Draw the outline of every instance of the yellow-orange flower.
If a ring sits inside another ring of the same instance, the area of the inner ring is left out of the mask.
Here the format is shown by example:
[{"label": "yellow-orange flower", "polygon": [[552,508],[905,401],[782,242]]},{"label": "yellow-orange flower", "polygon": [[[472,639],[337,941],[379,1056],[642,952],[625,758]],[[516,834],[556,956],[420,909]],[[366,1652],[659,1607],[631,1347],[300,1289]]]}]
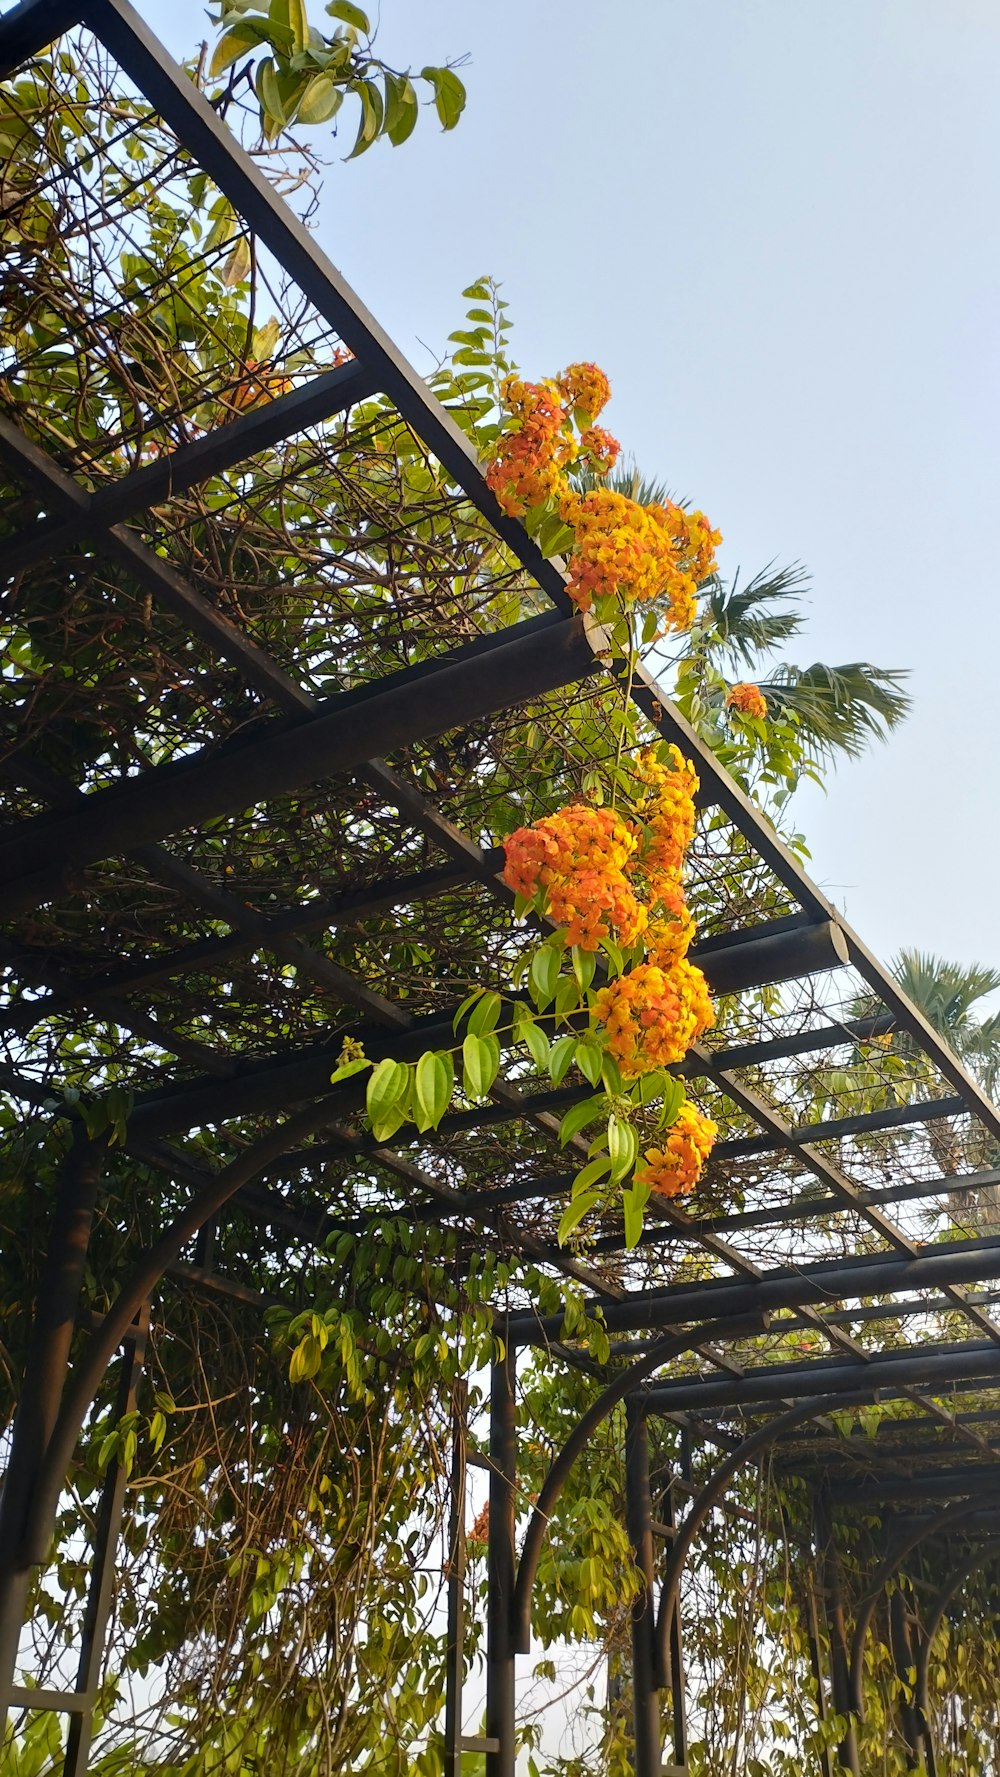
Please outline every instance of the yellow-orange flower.
[{"label": "yellow-orange flower", "polygon": [[667,1133],[663,1146],[646,1150],[643,1163],[636,1169],[636,1181],[648,1184],[653,1192],[670,1197],[688,1194],[698,1182],[718,1132],[716,1124],[705,1116],[689,1101],[685,1100],[674,1123]]},{"label": "yellow-orange flower", "polygon": [[569,562],[569,594],[580,610],[589,611],[595,598],[616,594],[629,603],[646,603],[658,598],[666,601],[665,628],[679,632],[689,628],[694,618],[696,587],[714,565],[714,546],[720,539],[699,513],[689,514],[671,504],[645,506],[613,490],[600,488],[583,495],[567,490],[560,503],[560,515],[576,534]]},{"label": "yellow-orange flower", "polygon": [[644,829],[639,864],[650,880],[651,889],[663,898],[671,893],[668,883],[679,874],[694,835],[696,819],[695,801],[699,780],[690,761],[686,760],[674,744],[661,751],[646,750],[639,754],[634,767],[636,778],[651,792],[635,809]]},{"label": "yellow-orange flower", "polygon": [[762,719],[766,717],[768,706],[766,698],[757,685],[747,682],[740,682],[731,687],[725,699],[726,707],[751,718]]},{"label": "yellow-orange flower", "polygon": [[564,467],[575,457],[576,449],[558,390],[550,383],[532,384],[509,376],[502,385],[502,399],[514,423],[498,438],[495,457],[488,467],[485,478],[506,513],[521,517],[525,511],[558,494],[564,484]]},{"label": "yellow-orange flower", "polygon": [[654,963],[643,963],[601,989],[594,1000],[594,1019],[604,1028],[606,1045],[627,1080],[682,1060],[697,1039],[715,1020],[704,975],[684,957],[678,957],[667,970]]},{"label": "yellow-orange flower", "polygon": [[587,415],[591,421],[595,420],[610,398],[611,390],[607,375],[593,362],[583,362],[570,365],[557,380],[557,385],[567,404]]},{"label": "yellow-orange flower", "polygon": [[592,467],[599,473],[605,473],[614,466],[620,451],[620,444],[607,430],[597,425],[586,428],[580,435],[581,448],[588,458]]},{"label": "yellow-orange flower", "polygon": [[566,943],[594,951],[606,937],[626,946],[633,945],[646,926],[647,910],[638,900],[624,870],[637,845],[636,835],[615,811],[575,803],[529,826],[518,829],[505,843],[504,881],[517,893],[532,899],[540,895],[545,910],[556,925],[566,929]]}]

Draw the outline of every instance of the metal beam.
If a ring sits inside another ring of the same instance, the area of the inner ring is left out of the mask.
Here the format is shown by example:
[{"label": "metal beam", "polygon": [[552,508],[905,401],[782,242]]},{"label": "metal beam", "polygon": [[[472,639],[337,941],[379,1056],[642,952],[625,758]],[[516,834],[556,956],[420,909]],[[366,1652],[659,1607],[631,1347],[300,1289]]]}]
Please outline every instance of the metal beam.
[{"label": "metal beam", "polygon": [[[7,579],[88,543],[100,548],[101,535],[132,515],[144,513],[290,439],[303,429],[330,420],[376,392],[375,380],[365,366],[354,360],[326,372],[317,373],[306,383],[220,425],[196,439],[102,485],[92,493],[80,487],[84,500],[78,500],[66,483],[73,480],[53,465],[53,475],[46,477],[45,497],[72,514],[63,522],[46,521],[7,540],[0,572]],[[5,429],[8,451],[12,452],[11,436]],[[38,486],[37,460],[32,478]]]},{"label": "metal beam", "polygon": [[0,834],[0,882],[7,886],[1,901],[8,912],[20,911],[65,890],[67,868],[135,850],[138,846],[245,807],[298,789],[318,779],[351,771],[376,753],[389,752],[532,699],[593,674],[599,667],[579,618],[549,624],[541,646],[537,619],[481,639],[440,659],[395,673],[366,687],[325,701],[315,716],[292,727],[282,722],[222,751],[212,748],[190,760],[153,767],[140,776],[87,796],[87,810],[35,818]]}]

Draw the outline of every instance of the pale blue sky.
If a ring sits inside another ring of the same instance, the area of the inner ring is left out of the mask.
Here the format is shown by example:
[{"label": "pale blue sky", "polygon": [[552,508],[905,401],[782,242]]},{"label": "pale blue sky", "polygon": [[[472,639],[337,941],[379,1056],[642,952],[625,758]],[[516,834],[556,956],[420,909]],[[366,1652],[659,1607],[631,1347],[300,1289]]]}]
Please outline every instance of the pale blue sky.
[{"label": "pale blue sky", "polygon": [[[995,817],[1000,352],[998,348],[1000,129],[1000,9],[993,0],[640,0],[611,7],[586,0],[383,0],[382,52],[417,66],[470,52],[468,113],[450,136],[428,114],[403,150],[382,146],[328,175],[319,235],[335,262],[419,367],[461,319],[461,287],[487,270],[503,281],[516,318],[515,355],[531,374],[549,374],[576,357],[596,358],[615,388],[608,424],[645,467],[703,506],[725,533],[724,567],[802,559],[814,576],[809,631],[797,655],[911,667],[915,712],[903,732],[800,806],[818,877],[883,955],[906,943],[1000,964],[991,875],[1000,862]],[[206,30],[199,0],[154,0],[141,9],[177,53],[188,53]]]}]

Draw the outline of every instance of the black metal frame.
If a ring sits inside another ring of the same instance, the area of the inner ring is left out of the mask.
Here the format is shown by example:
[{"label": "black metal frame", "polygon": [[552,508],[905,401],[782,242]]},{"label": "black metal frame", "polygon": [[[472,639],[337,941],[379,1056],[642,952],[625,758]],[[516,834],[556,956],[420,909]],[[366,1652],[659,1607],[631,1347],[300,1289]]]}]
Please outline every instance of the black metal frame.
[{"label": "black metal frame", "polygon": [[[227,1209],[320,1240],[330,1219],[286,1195],[331,1158],[372,1158],[411,1218],[495,1231],[519,1253],[586,1286],[614,1341],[601,1399],[557,1464],[528,1536],[535,1553],[574,1453],[611,1406],[626,1402],[625,1466],[629,1528],[645,1590],[632,1615],[637,1772],[663,1770],[659,1692],[671,1685],[675,1771],[687,1768],[677,1578],[705,1500],[680,1527],[651,1511],[646,1423],[652,1415],[697,1425],[731,1452],[706,1488],[709,1504],[722,1498],[726,1477],[778,1438],[789,1470],[813,1476],[832,1454],[853,1463],[852,1442],[826,1424],[799,1435],[833,1403],[905,1398],[956,1466],[910,1477],[915,1501],[956,1500],[969,1519],[996,1449],[989,1438],[942,1403],[971,1379],[980,1393],[1000,1391],[1000,1328],[980,1287],[1000,1278],[1000,1236],[923,1248],[884,1207],[997,1184],[992,1170],[866,1188],[832,1152],[860,1135],[964,1115],[1000,1143],[1000,1114],[643,669],[632,692],[647,721],[696,763],[703,803],[721,810],[796,907],[791,916],[708,940],[697,955],[716,991],[731,993],[851,965],[881,1004],[875,1014],[692,1054],[683,1072],[720,1092],[759,1132],[719,1143],[717,1163],[791,1154],[819,1191],[777,1206],[713,1215],[654,1202],[643,1250],[680,1240],[726,1272],[685,1287],[633,1289],[602,1261],[624,1244],[613,1230],[576,1258],[518,1224],[516,1209],[565,1189],[566,1171],[464,1193],[353,1129],[357,1084],[329,1087],[331,1046],[234,1062],[168,1028],[140,1000],[164,976],[223,969],[235,954],[264,947],[359,1017],[369,1054],[414,1055],[451,1035],[447,1016],[416,1017],[301,941],[312,932],[476,883],[507,904],[498,861],[384,760],[401,747],[607,670],[567,598],[564,575],[498,507],[464,436],[126,0],[27,0],[0,20],[0,75],[77,23],[93,31],[354,356],[351,362],[91,494],[11,422],[0,418],[0,458],[42,498],[47,516],[7,545],[4,572],[22,571],[72,546],[104,552],[234,669],[273,713],[250,739],[90,795],[28,761],[13,760],[6,771],[50,809],[0,833],[0,907],[10,920],[45,895],[78,893],[81,867],[127,853],[229,927],[229,934],[94,977],[9,940],[4,953],[17,978],[44,992],[10,1026],[95,1005],[182,1063],[137,1097],[127,1147],[142,1163],[177,1170],[193,1186],[189,1207],[153,1246],[65,1383],[83,1224],[69,1235],[57,1208],[49,1263],[64,1270],[57,1331],[39,1315],[37,1367],[46,1387],[18,1416],[4,1502],[8,1563],[0,1612],[0,1707],[25,1702],[12,1677],[27,1565],[40,1557],[80,1424],[123,1338],[133,1399],[141,1343],[134,1321],[168,1269],[202,1287],[249,1291],[212,1271],[205,1247],[185,1266],[187,1243]],[[548,613],[352,692],[321,702],[149,546],[141,532],[149,507],[377,393],[385,394],[550,602]],[[241,805],[251,769],[261,800],[304,788],[320,769],[358,775],[433,843],[446,862],[330,900],[267,916],[201,877],[165,843],[177,832]],[[466,1430],[456,1422],[450,1585],[447,1771],[458,1777],[463,1751],[486,1751],[490,1777],[514,1777],[516,1651],[525,1647],[533,1566],[516,1560],[517,1354],[522,1347],[559,1341],[561,1324],[528,1312],[498,1324],[503,1350],[492,1370],[487,1738],[462,1741],[461,1708]],[[939,1082],[924,1101],[792,1128],[760,1087],[755,1069],[893,1032],[906,1032]],[[80,1677],[74,1724],[66,1771],[84,1771],[110,1591],[122,1481],[110,1479]],[[846,1212],[881,1250],[827,1262],[760,1266],[724,1237],[767,1227],[809,1231]],[[245,1115],[270,1109],[285,1120],[222,1175],[203,1175],[163,1138]],[[573,1091],[526,1094],[501,1083],[490,1106],[446,1120],[442,1138],[496,1119],[522,1120],[550,1135]],[[879,1352],[848,1329],[946,1311],[969,1330],[946,1349],[925,1344]],[[771,1315],[820,1335],[835,1355],[794,1366],[746,1363]],[[843,1612],[828,1526],[818,1539],[831,1640],[833,1707],[850,1704]],[[867,1441],[868,1478],[855,1503],[894,1498],[892,1438]],[[670,1546],[654,1636],[654,1533]],[[661,1380],[657,1372],[683,1352],[706,1366]],[[37,1101],[38,1083],[27,1076],[7,1082],[14,1097]],[[810,1630],[820,1707],[826,1699],[816,1625]],[[840,1756],[858,1770],[853,1728]]]}]

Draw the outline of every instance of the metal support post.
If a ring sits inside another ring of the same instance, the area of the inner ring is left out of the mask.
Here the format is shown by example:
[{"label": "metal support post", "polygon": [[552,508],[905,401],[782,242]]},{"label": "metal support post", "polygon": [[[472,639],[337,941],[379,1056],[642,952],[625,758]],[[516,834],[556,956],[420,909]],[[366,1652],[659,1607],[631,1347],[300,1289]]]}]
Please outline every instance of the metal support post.
[{"label": "metal support post", "polygon": [[[678,1575],[671,1611],[668,1632],[668,1642],[671,1701],[671,1730],[674,1752],[674,1766],[664,1767],[664,1777],[677,1777],[688,1768],[687,1694],[683,1647],[680,1602],[680,1579]],[[663,1535],[667,1555],[672,1547],[676,1528],[676,1516],[674,1483],[671,1479],[664,1490],[661,1503],[661,1521],[658,1527]],[[690,1482],[692,1474],[690,1434],[681,1440],[682,1478]]]},{"label": "metal support post", "polygon": [[444,1777],[461,1777],[464,1663],[466,1548],[466,1423],[467,1389],[464,1381],[458,1383],[454,1397],[451,1484],[451,1505],[448,1552],[447,1622]]},{"label": "metal support post", "polygon": [[[113,1602],[117,1550],[126,1486],[126,1472],[119,1462],[112,1463],[105,1477],[97,1512],[93,1556],[81,1638],[81,1645],[73,1703],[83,1702],[83,1707],[72,1708],[62,1777],[85,1777],[93,1732],[93,1712],[100,1685],[107,1632]],[[116,1424],[135,1410],[138,1386],[144,1364],[149,1322],[148,1303],[142,1310],[125,1342],[115,1410]]]},{"label": "metal support post", "polygon": [[58,1413],[66,1374],[103,1163],[104,1143],[90,1141],[81,1129],[76,1132],[60,1178],[46,1257],[41,1275],[20,1398],[15,1415],[9,1457],[0,1504],[0,1738],[4,1730],[10,1705],[31,1566],[25,1552],[24,1533],[46,1450]]},{"label": "metal support post", "polygon": [[[812,1668],[816,1689],[818,1719],[822,1726],[829,1718],[829,1712],[823,1665],[815,1582],[811,1574],[807,1581],[803,1614]],[[834,1772],[832,1750],[825,1746],[820,1756],[820,1777],[832,1777]]]},{"label": "metal support post", "polygon": [[911,1770],[924,1769],[921,1724],[914,1700],[916,1673],[916,1657],[912,1640],[911,1617],[906,1594],[900,1585],[890,1595],[889,1607],[890,1643],[896,1675],[901,1685],[907,1688],[900,1693],[898,1708],[899,1723],[906,1751],[907,1768]]},{"label": "metal support post", "polygon": [[832,1524],[826,1501],[818,1498],[814,1503],[814,1517],[817,1549],[829,1632],[832,1689],[835,1713],[848,1719],[848,1728],[838,1750],[839,1763],[854,1777],[862,1777],[856,1730],[850,1711],[849,1650],[843,1604],[839,1560],[834,1542]]},{"label": "metal support post", "polygon": [[512,1629],[512,1606],[515,1576],[516,1464],[516,1348],[507,1341],[501,1357],[493,1359],[491,1373],[490,1462],[488,1568],[486,1736],[486,1777],[515,1777],[516,1751],[516,1703],[515,1656]]},{"label": "metal support post", "polygon": [[627,1528],[635,1561],[642,1579],[642,1590],[631,1607],[632,1680],[634,1737],[634,1769],[637,1777],[660,1777],[662,1766],[662,1724],[655,1668],[654,1555],[650,1487],[648,1426],[641,1405],[631,1400],[626,1403],[626,1431],[625,1464]]}]

